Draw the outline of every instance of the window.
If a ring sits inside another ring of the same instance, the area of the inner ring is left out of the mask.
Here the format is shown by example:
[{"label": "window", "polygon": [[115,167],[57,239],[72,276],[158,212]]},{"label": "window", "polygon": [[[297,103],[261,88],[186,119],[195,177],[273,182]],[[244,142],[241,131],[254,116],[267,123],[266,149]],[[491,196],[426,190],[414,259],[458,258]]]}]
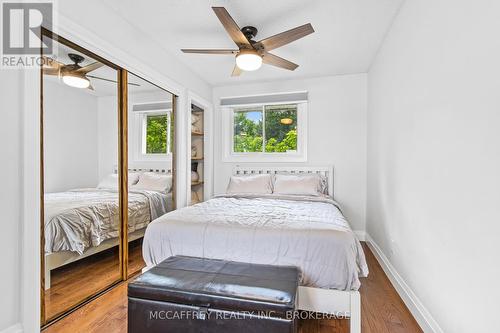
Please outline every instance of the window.
[{"label": "window", "polygon": [[171,114],[170,112],[149,112],[141,114],[143,123],[142,128],[142,147],[141,151],[143,155],[150,156],[158,156],[171,154],[173,141],[172,138],[173,133],[172,129]]},{"label": "window", "polygon": [[233,152],[238,153],[258,152],[269,153],[284,153],[297,151],[297,104],[290,104],[288,105],[274,105],[264,106],[257,108],[248,108],[234,109],[233,124],[234,128],[233,141]]},{"label": "window", "polygon": [[234,129],[233,136],[233,152],[243,153],[248,152],[258,152],[262,151],[264,146],[263,143],[263,114],[261,109],[234,109],[233,124]]},{"label": "window", "polygon": [[305,132],[306,118],[304,114],[306,102],[300,103],[286,103],[228,107],[224,109],[228,119],[225,122],[230,124],[226,132],[226,146],[225,161],[306,161],[305,146],[306,136]]}]

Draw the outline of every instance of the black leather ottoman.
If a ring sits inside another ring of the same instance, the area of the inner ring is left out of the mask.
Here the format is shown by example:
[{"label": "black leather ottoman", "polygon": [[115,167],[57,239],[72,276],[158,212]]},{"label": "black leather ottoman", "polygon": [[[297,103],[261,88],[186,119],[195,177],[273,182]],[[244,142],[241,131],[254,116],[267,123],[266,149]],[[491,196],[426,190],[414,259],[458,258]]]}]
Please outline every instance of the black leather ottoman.
[{"label": "black leather ottoman", "polygon": [[128,288],[128,332],[132,333],[147,332],[152,333],[181,332],[185,333],[196,332],[271,332],[275,333],[286,332],[297,332],[297,322],[294,315],[296,294],[299,276],[297,267],[260,265],[191,257],[175,256],[167,259],[129,283]]}]

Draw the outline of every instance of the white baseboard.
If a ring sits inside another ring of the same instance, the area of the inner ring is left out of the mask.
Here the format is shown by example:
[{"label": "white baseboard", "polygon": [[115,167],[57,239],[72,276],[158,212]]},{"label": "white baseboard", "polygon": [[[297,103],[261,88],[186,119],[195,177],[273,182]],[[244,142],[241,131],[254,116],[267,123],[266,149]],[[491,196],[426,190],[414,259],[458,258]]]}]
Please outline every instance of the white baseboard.
[{"label": "white baseboard", "polygon": [[22,333],[23,331],[22,325],[19,323],[17,323],[0,331],[0,333]]},{"label": "white baseboard", "polygon": [[366,239],[366,232],[363,230],[355,230],[353,231],[357,237],[360,241],[365,241]]},{"label": "white baseboard", "polygon": [[445,333],[413,291],[399,274],[395,268],[374,240],[365,232],[364,234],[366,242],[387,276],[398,293],[424,332],[433,333]]}]

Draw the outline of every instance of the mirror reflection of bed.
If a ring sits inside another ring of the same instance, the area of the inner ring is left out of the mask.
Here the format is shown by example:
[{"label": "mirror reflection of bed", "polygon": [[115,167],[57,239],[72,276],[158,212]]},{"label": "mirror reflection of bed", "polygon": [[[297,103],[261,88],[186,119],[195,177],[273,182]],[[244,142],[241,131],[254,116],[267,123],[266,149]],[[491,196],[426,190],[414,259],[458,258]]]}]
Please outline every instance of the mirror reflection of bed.
[{"label": "mirror reflection of bed", "polygon": [[[118,129],[118,96],[117,71],[103,64],[91,74],[111,81],[91,79],[92,89],[81,89],[67,85],[57,76],[43,75],[44,227],[45,255],[44,262],[45,316],[49,320],[121,280],[121,269],[119,243],[121,221],[119,200]],[[171,147],[173,140],[172,94],[129,74],[129,96],[128,227],[129,254],[128,269],[129,275],[138,272],[145,265],[142,258],[142,240],[146,226],[154,219],[173,209],[173,177]],[[85,58],[82,65],[93,64],[96,60],[56,42],[60,63],[71,63],[68,53],[79,54]],[[139,103],[157,103],[162,109],[134,111],[133,106]]]}]

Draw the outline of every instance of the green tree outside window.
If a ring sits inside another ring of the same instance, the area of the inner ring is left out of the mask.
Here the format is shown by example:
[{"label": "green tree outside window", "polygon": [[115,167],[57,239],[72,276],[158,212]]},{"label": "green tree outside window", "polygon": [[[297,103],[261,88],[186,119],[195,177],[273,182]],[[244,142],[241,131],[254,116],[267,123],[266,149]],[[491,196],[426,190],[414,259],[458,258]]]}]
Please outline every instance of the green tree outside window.
[{"label": "green tree outside window", "polygon": [[165,115],[148,115],[146,121],[146,154],[167,154],[167,149],[168,115],[164,114]]},{"label": "green tree outside window", "polygon": [[[293,104],[289,105],[276,105],[254,108],[234,109],[234,152],[261,152],[284,153],[297,150],[297,105]],[[265,132],[265,139],[263,137]]]}]

